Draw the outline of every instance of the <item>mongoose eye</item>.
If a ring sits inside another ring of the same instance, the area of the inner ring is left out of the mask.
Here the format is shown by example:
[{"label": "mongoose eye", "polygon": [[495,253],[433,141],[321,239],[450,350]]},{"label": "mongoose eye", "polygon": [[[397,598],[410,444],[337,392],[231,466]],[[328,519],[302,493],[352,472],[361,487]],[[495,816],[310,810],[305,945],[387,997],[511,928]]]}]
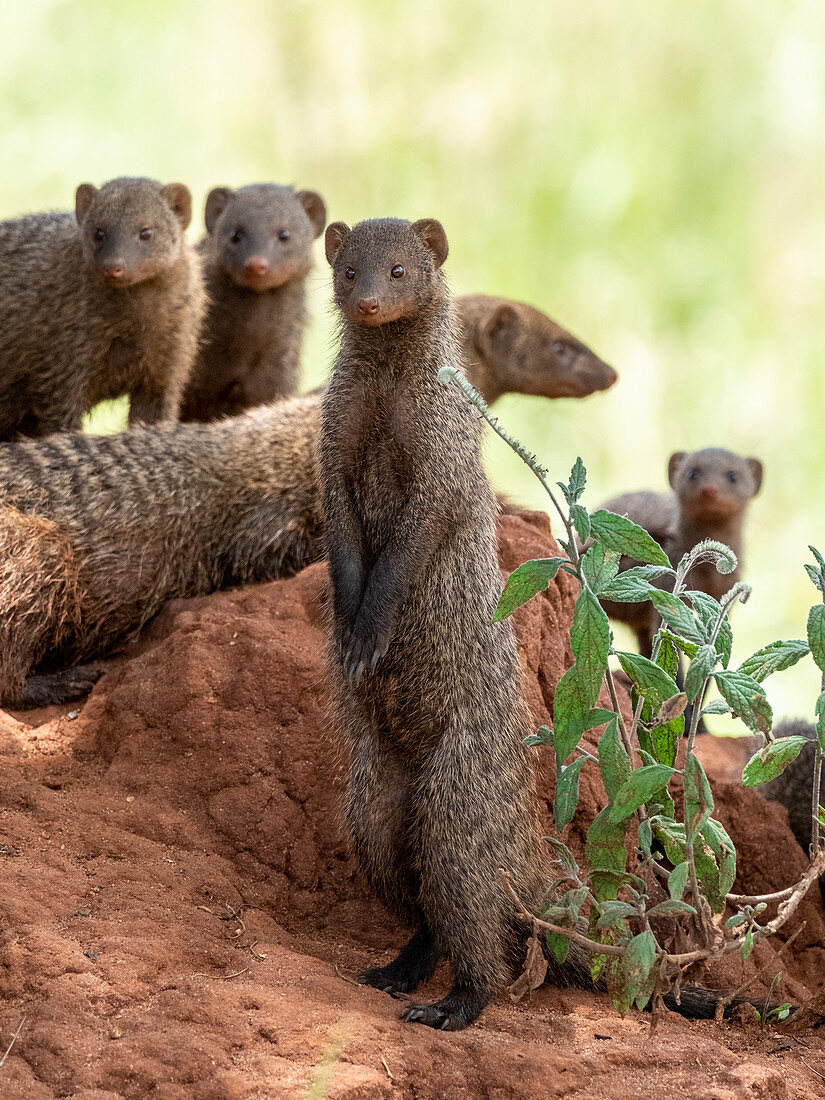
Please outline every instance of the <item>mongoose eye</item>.
[{"label": "mongoose eye", "polygon": [[690,469],[688,476],[690,480],[694,480],[698,479],[700,475],[700,471],[698,467],[694,467]]},{"label": "mongoose eye", "polygon": [[230,241],[234,244],[239,243],[243,239],[244,233],[243,229],[241,227],[237,227],[230,232],[229,237]]},{"label": "mongoose eye", "polygon": [[289,229],[281,229],[278,234],[278,240],[285,241],[289,239],[291,235]]},{"label": "mongoose eye", "polygon": [[728,471],[726,476],[729,483],[736,483],[738,479],[738,474],[734,471]]},{"label": "mongoose eye", "polygon": [[345,277],[349,280],[354,279],[356,274],[355,270],[351,267],[347,267],[345,271]]},{"label": "mongoose eye", "polygon": [[394,266],[391,270],[391,276],[397,279],[403,277],[405,272],[402,265],[399,264]]},{"label": "mongoose eye", "polygon": [[140,240],[146,241],[152,238],[153,232],[151,228],[145,227],[140,231],[139,236]]},{"label": "mongoose eye", "polygon": [[555,341],[552,346],[552,351],[562,365],[566,365],[570,362],[574,355],[573,350],[570,346],[561,341]]},{"label": "mongoose eye", "polygon": [[93,236],[96,241],[103,241],[106,235],[104,230],[101,228],[95,228]]}]

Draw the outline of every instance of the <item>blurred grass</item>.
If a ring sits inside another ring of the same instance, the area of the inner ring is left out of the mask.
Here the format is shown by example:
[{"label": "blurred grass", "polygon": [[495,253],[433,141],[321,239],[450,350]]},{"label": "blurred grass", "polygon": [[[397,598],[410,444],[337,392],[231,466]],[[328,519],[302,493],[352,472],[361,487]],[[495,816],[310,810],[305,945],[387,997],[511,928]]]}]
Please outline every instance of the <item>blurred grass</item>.
[{"label": "blurred grass", "polygon": [[[747,571],[756,593],[735,615],[740,657],[772,637],[801,635],[813,593],[801,568],[808,541],[825,547],[822,420],[825,407],[821,313],[825,291],[825,227],[821,184],[825,122],[825,7],[815,0],[728,1],[563,3],[367,0],[361,3],[242,0],[129,0],[110,6],[87,0],[32,0],[0,10],[0,216],[70,204],[77,182],[133,173],[186,181],[200,204],[211,185],[272,179],[320,189],[332,217],[352,221],[375,215],[439,216],[452,242],[448,270],[455,291],[481,290],[525,299],[549,311],[616,366],[622,378],[613,391],[584,402],[505,398],[499,414],[562,478],[580,453],[591,472],[590,502],[635,487],[663,488],[670,451],[721,444],[763,458],[767,477],[749,524]],[[332,349],[328,281],[320,248],[313,283],[313,325],[304,357],[308,384],[324,376]],[[806,713],[811,707],[818,679],[809,663],[768,683],[778,713]],[[496,484],[524,502],[541,503],[541,491],[509,451],[490,441],[490,468]],[[95,430],[117,426],[123,405],[94,413]]]}]

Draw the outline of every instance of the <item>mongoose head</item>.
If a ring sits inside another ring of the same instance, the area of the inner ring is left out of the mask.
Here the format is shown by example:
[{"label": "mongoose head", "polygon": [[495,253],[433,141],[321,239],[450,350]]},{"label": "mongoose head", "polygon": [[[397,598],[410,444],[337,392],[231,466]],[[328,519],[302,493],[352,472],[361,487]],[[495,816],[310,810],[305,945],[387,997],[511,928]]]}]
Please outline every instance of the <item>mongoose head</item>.
[{"label": "mongoose head", "polygon": [[205,223],[208,236],[205,248],[221,270],[239,286],[258,292],[277,288],[293,278],[303,278],[312,267],[312,242],[322,233],[326,220],[326,209],[322,197],[314,191],[294,191],[291,187],[274,184],[255,184],[234,191],[226,187],[216,187],[208,194],[205,210]]},{"label": "mongoose head", "polygon": [[181,253],[184,232],[191,219],[191,195],[187,187],[179,183],[163,185],[154,180],[139,178],[120,178],[109,182],[99,189],[89,183],[80,184],[76,192],[76,217],[80,230],[84,256],[89,270],[110,286],[127,287],[155,277],[177,260]]},{"label": "mongoose head", "polygon": [[482,295],[460,297],[456,304],[463,324],[466,318],[471,321],[468,334],[472,341],[471,352],[485,378],[485,390],[494,399],[509,391],[552,398],[567,397],[579,398],[612,386],[618,378],[616,371],[541,311],[523,303]]},{"label": "mongoose head", "polygon": [[763,469],[761,462],[754,458],[743,458],[721,448],[709,448],[694,453],[676,452],[669,459],[668,474],[670,484],[676,494],[681,512],[696,522],[718,522],[728,520],[743,512],[749,502],[759,491],[762,483]]},{"label": "mongoose head", "polygon": [[333,269],[334,298],[344,317],[352,324],[373,327],[413,316],[424,306],[444,296],[444,283],[440,270],[447,256],[448,246],[445,231],[439,222],[433,219],[422,219],[411,224],[405,220],[388,218],[360,222],[351,229],[342,222],[331,223],[327,228],[325,240],[326,256]]}]

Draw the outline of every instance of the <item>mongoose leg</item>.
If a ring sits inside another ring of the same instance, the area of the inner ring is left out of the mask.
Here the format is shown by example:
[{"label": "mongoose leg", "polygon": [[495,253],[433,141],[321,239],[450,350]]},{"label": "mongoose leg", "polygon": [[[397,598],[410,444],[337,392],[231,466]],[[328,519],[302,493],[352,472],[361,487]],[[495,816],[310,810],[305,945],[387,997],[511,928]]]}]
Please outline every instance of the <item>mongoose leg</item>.
[{"label": "mongoose leg", "polygon": [[92,688],[104,671],[101,666],[91,665],[77,665],[72,668],[53,673],[39,674],[28,677],[19,694],[19,705],[22,709],[72,701],[86,695]]},{"label": "mongoose leg", "polygon": [[383,967],[368,969],[359,974],[357,981],[361,984],[367,984],[388,993],[404,993],[412,991],[421,983],[432,977],[439,960],[439,955],[431,933],[426,927],[418,930],[394,960]]}]

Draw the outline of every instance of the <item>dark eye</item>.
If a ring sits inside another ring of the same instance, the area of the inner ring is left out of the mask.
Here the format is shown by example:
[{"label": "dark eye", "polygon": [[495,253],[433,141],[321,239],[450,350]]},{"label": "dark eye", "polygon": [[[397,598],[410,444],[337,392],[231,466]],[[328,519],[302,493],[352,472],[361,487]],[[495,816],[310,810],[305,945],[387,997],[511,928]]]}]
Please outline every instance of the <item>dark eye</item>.
[{"label": "dark eye", "polygon": [[736,483],[738,480],[738,474],[734,471],[728,471],[726,476],[729,483]]},{"label": "dark eye", "polygon": [[405,272],[402,265],[399,264],[394,266],[391,270],[391,276],[397,279],[403,277]]},{"label": "dark eye", "polygon": [[243,239],[244,233],[243,229],[241,227],[237,227],[230,232],[229,237],[230,241],[234,244],[239,243]]},{"label": "dark eye", "polygon": [[139,236],[140,240],[146,241],[152,238],[153,232],[151,228],[145,227],[140,231]]},{"label": "dark eye", "polygon": [[278,234],[278,238],[282,241],[285,241],[289,239],[291,235],[289,229],[281,229]]},{"label": "dark eye", "polygon": [[559,341],[555,341],[552,346],[552,350],[555,355],[560,356],[564,354],[567,349],[565,345]]},{"label": "dark eye", "polygon": [[106,235],[105,231],[101,228],[95,228],[93,236],[96,241],[103,241]]},{"label": "dark eye", "polygon": [[700,471],[698,467],[694,467],[690,469],[688,476],[690,480],[694,480],[698,479],[700,475]]},{"label": "dark eye", "polygon": [[351,267],[347,267],[345,270],[345,277],[350,280],[354,279],[356,274],[355,270]]}]

